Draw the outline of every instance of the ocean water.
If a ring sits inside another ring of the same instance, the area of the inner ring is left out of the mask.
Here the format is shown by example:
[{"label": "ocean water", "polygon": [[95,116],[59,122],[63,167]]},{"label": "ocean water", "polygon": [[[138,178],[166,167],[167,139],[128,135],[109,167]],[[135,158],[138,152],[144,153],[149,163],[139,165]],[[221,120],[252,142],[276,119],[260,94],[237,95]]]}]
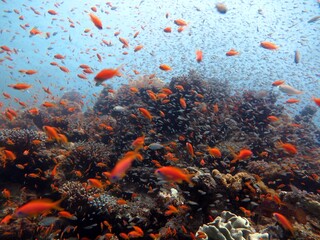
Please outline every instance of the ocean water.
[{"label": "ocean water", "polygon": [[[0,239],[115,239],[139,226],[145,231],[144,239],[159,239],[151,234],[159,233],[164,239],[193,239],[200,226],[211,221],[225,210],[250,218],[254,227],[279,239],[293,239],[294,231],[300,236],[318,236],[318,230],[319,218],[308,204],[302,205],[296,204],[297,200],[315,202],[319,200],[319,133],[320,119],[319,108],[311,98],[320,98],[320,0],[261,0],[223,1],[227,9],[226,13],[219,12],[216,7],[217,1],[158,0],[102,1],[19,1],[1,0],[0,5],[1,22],[0,35],[0,124],[0,202]],[[23,208],[39,198],[61,199],[61,206],[75,216],[62,217],[54,210],[47,216],[42,215],[45,211],[36,212],[33,219]],[[71,92],[79,93],[83,102],[83,110],[75,109],[60,101],[63,95]],[[121,76],[113,76],[99,85],[96,76],[102,69],[119,69]],[[151,81],[152,75],[168,84],[165,90],[152,85],[131,90],[127,85],[134,86]],[[280,79],[301,93],[290,96],[271,84]],[[178,167],[185,179],[170,179],[162,166]],[[316,111],[311,121],[299,119],[299,114],[307,105]],[[295,224],[293,231],[274,218],[282,214]],[[237,186],[225,186],[221,180],[229,177],[239,174]],[[97,16],[102,22],[101,30],[91,21],[90,14]],[[278,47],[274,50],[261,47],[261,42],[270,42]],[[19,90],[12,88],[17,82],[30,85],[27,89]],[[56,103],[55,107],[49,109],[41,105],[45,102]],[[203,59],[198,62],[195,55],[198,50],[203,52]],[[12,109],[19,114],[11,121],[8,116]],[[186,21],[182,29],[174,22],[179,19]],[[38,108],[42,114],[33,114],[27,111],[32,108]],[[291,98],[299,99],[299,103],[289,104],[284,103]],[[92,72],[84,74],[83,64],[88,65]],[[279,117],[279,121],[269,121],[270,114]],[[3,223],[5,217],[11,215],[10,225]],[[233,56],[226,56],[232,48],[238,53]],[[168,71],[160,69],[163,63],[172,69]],[[211,85],[201,79],[216,81]],[[122,169],[118,165],[129,159]],[[152,100],[150,91],[159,98]],[[274,104],[271,92],[278,98]],[[296,60],[296,52],[300,53],[300,60]],[[34,70],[35,74],[26,74],[28,70]],[[136,46],[143,46],[141,50],[135,51]],[[124,46],[122,38],[129,42]],[[171,32],[163,31],[170,26]],[[102,236],[109,233],[115,236]]]},{"label": "ocean water", "polygon": [[[2,1],[0,6],[2,22],[0,38],[1,45],[5,45],[17,51],[9,54],[12,60],[4,59],[6,53],[1,53],[1,90],[19,98],[30,106],[39,104],[48,96],[41,87],[49,88],[56,97],[67,91],[76,90],[86,97],[84,100],[89,107],[95,100],[92,94],[98,94],[102,87],[95,87],[94,74],[88,75],[86,81],[76,76],[81,73],[80,64],[88,64],[95,74],[102,69],[123,66],[123,77],[107,81],[114,89],[136,78],[132,70],[138,70],[141,75],[155,74],[164,81],[169,81],[172,77],[187,73],[192,68],[205,76],[222,80],[228,80],[235,91],[255,89],[271,90],[271,83],[278,79],[284,79],[287,83],[304,92],[300,97],[302,102],[291,108],[298,110],[310,102],[311,96],[319,96],[319,64],[320,60],[319,47],[319,21],[308,23],[311,18],[319,15],[319,4],[316,0],[310,1],[225,1],[228,10],[226,14],[220,14],[215,7],[216,1],[134,1],[113,1],[108,5],[103,1],[79,1],[75,3],[70,1]],[[96,15],[101,19],[103,25],[102,31],[95,27],[90,19],[89,14],[95,5],[97,9]],[[6,86],[18,82],[24,82],[32,85],[32,88],[24,92],[19,92]],[[280,48],[274,52],[260,47],[261,41],[272,41]],[[174,23],[174,19],[184,19],[188,24],[180,34],[177,27]],[[198,48],[203,52],[203,60],[200,64],[195,61],[195,52]],[[49,63],[54,61],[68,68],[70,72],[66,73]],[[33,69],[39,72],[34,75],[25,75],[18,71],[22,69]],[[232,48],[236,49],[240,54],[231,58],[224,54]],[[173,71],[165,72],[159,69],[159,64],[169,64]],[[123,48],[118,37],[123,37],[129,41],[129,49]],[[297,65],[294,61],[294,54],[297,49],[301,53],[301,60]],[[29,32],[34,26],[44,34],[30,36]],[[2,102],[14,106],[18,105],[11,100],[6,100],[1,96]],[[54,58],[54,54],[61,54],[66,57],[62,61]],[[143,45],[143,50],[134,53],[134,46]],[[164,33],[164,27],[172,27],[172,33]],[[51,15],[47,12],[52,8],[58,15]],[[113,45],[109,47],[101,41],[111,41]],[[136,38],[132,38],[136,31],[141,32]],[[98,60],[97,54],[101,54],[102,62]],[[114,32],[120,32],[119,36],[114,36]],[[31,8],[39,12],[38,16]],[[49,39],[44,35],[50,33]],[[18,20],[21,15],[24,20]],[[72,22],[75,27],[69,27]],[[27,23],[29,27],[22,28]],[[91,30],[85,34],[85,29]],[[122,54],[126,51],[127,55]]]}]

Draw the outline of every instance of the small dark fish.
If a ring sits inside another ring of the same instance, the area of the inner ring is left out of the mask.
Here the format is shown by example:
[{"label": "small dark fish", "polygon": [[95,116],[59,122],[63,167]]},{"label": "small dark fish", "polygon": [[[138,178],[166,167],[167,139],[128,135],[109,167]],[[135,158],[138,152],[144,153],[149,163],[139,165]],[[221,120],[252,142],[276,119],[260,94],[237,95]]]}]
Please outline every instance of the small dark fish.
[{"label": "small dark fish", "polygon": [[308,21],[308,23],[312,23],[318,21],[320,18],[320,16],[316,16],[312,18]]},{"label": "small dark fish", "polygon": [[300,53],[297,49],[295,52],[294,61],[297,65],[300,61]]}]

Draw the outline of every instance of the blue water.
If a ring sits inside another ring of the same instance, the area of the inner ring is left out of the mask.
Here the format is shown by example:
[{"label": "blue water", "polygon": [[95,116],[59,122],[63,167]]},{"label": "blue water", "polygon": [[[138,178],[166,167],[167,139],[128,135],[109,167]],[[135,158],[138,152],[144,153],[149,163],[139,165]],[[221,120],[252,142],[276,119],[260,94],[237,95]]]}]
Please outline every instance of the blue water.
[{"label": "blue water", "polygon": [[[1,25],[0,44],[17,50],[17,54],[10,52],[11,61],[4,58],[8,53],[0,53],[0,59],[5,59],[0,63],[1,77],[0,93],[5,92],[26,102],[31,107],[40,105],[45,99],[51,97],[43,91],[42,87],[49,87],[56,99],[71,90],[77,90],[83,95],[85,104],[90,107],[95,101],[93,94],[99,94],[103,87],[96,87],[93,78],[102,68],[114,68],[123,64],[123,76],[107,81],[114,89],[136,78],[132,70],[137,69],[141,75],[155,74],[162,79],[168,82],[172,77],[187,73],[190,69],[194,69],[205,76],[222,80],[228,80],[235,91],[254,89],[270,90],[272,81],[283,78],[287,83],[304,92],[299,98],[302,102],[288,107],[288,111],[299,111],[304,105],[314,104],[311,100],[312,96],[320,97],[320,47],[320,21],[308,23],[311,18],[320,15],[319,3],[315,0],[303,1],[297,0],[283,1],[265,0],[225,1],[228,10],[226,14],[219,14],[215,7],[216,1],[161,1],[151,0],[111,1],[112,7],[107,5],[105,1],[8,1],[0,1]],[[97,7],[96,15],[103,21],[103,30],[96,28],[91,21],[89,15],[93,6]],[[85,80],[78,78],[77,74],[82,73],[79,64],[88,64],[95,71]],[[19,82],[24,82],[34,85],[31,89],[23,92],[12,89],[6,85]],[[280,47],[276,52],[259,47],[261,41],[272,41]],[[173,20],[183,18],[189,25],[179,34]],[[45,34],[30,37],[29,31],[35,26],[43,33],[49,32],[52,36],[46,40]],[[22,108],[12,99],[6,100],[1,93],[0,100],[7,106]],[[201,63],[196,63],[195,54],[196,49],[202,49],[204,57]],[[20,69],[34,69],[39,72],[34,75],[25,75],[19,72]],[[224,54],[233,47],[241,54],[229,58]],[[49,64],[54,61],[68,68],[70,73],[63,72],[55,66]],[[119,37],[127,38],[130,45],[129,49],[122,48]],[[160,71],[159,65],[163,63],[170,65],[173,70],[169,72]],[[299,64],[294,63],[294,50],[300,50],[301,60]],[[279,102],[283,102],[289,97],[279,92]],[[67,57],[63,60],[53,59],[55,54],[61,54]],[[141,51],[133,52],[134,47],[141,44],[145,47]],[[163,28],[172,26],[172,33],[164,33]],[[108,47],[101,40],[112,41],[113,46]],[[54,16],[47,13],[50,8],[59,14]],[[30,27],[25,30],[19,26],[28,23]],[[137,38],[132,38],[136,30],[140,32]],[[97,53],[102,56],[102,62],[98,62]],[[35,14],[31,7],[40,12],[40,15]],[[120,36],[113,36],[116,31],[120,31]],[[83,33],[86,28],[92,30],[88,33]],[[70,21],[74,23],[74,28],[70,28]],[[19,20],[20,15],[24,15],[24,20]],[[14,9],[19,10],[19,14],[15,13]],[[125,50],[129,55],[122,55]]]}]

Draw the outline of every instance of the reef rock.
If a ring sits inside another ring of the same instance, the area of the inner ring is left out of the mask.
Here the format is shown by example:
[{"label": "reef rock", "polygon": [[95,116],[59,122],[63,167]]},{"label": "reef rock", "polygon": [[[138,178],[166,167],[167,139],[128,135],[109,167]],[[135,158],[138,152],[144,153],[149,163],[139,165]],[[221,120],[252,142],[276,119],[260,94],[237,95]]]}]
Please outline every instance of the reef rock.
[{"label": "reef rock", "polygon": [[228,211],[223,211],[221,215],[217,217],[214,221],[204,225],[200,227],[196,234],[196,238],[199,238],[209,240],[239,240],[252,239],[250,240],[257,239],[269,239],[268,233],[261,234],[259,233],[254,233],[254,229],[250,225],[248,219],[238,216]]}]

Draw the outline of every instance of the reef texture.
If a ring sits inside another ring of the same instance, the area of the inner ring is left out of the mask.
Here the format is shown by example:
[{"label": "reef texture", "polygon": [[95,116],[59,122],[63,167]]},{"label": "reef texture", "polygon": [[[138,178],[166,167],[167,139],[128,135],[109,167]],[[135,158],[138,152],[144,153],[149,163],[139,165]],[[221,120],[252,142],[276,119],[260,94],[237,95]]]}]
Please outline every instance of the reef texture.
[{"label": "reef texture", "polygon": [[[306,108],[296,116],[289,116],[273,91],[247,91],[233,93],[228,83],[212,79],[206,79],[192,71],[185,75],[177,77],[166,83],[155,77],[143,76],[115,90],[106,85],[92,108],[83,113],[80,93],[73,92],[66,94],[49,108],[42,106],[36,111],[29,109],[18,111],[13,119],[2,119],[2,128],[0,132],[0,157],[1,222],[0,227],[1,239],[151,239],[247,239],[264,239],[268,233],[272,239],[319,239],[320,225],[319,195],[320,189],[319,170],[319,129],[311,122],[316,108]],[[53,201],[63,199],[59,206],[70,214],[60,212],[60,208],[20,218],[15,213],[22,205],[39,198],[48,198]],[[180,169],[181,179],[164,175],[160,171],[165,165]],[[288,228],[273,217],[274,213],[282,214],[292,225],[294,229]],[[277,121],[269,121],[268,116],[277,116]],[[221,238],[211,238],[214,231]],[[198,231],[207,234],[202,238]]]}]

